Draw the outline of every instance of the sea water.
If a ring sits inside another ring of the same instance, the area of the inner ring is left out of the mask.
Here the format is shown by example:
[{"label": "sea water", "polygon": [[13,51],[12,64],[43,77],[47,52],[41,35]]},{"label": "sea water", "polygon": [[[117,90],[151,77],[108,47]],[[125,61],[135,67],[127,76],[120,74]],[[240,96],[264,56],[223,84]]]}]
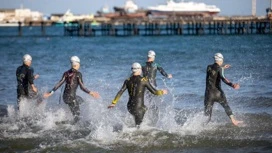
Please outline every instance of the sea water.
[{"label": "sea water", "polygon": [[[272,42],[272,35],[245,35],[239,36],[235,35],[225,36],[220,35],[206,36],[192,36],[126,37],[96,37],[28,36],[27,30],[24,37],[8,36],[0,36],[0,106],[0,152],[129,152],[159,152],[163,153],[182,152],[272,152],[272,134]],[[32,101],[22,101],[21,110],[17,112],[16,97],[16,78],[15,74],[16,68],[22,64],[22,56],[27,53],[33,57],[32,66],[36,74],[41,76],[34,81],[41,94],[50,91],[61,78],[64,72],[70,68],[69,58],[74,55],[78,56],[81,60],[81,71],[85,86],[91,90],[99,92],[101,99],[95,99],[78,89],[77,94],[86,101],[81,106],[81,121],[76,125],[67,123],[73,118],[68,107],[61,99],[62,88],[55,92],[53,96],[38,104]],[[159,109],[159,121],[154,125],[150,125],[150,118],[146,116],[139,130],[135,128],[133,118],[128,112],[126,107],[128,99],[127,91],[121,97],[115,108],[109,110],[107,107],[111,102],[123,83],[131,74],[130,70],[133,62],[145,63],[148,50],[154,50],[156,54],[156,62],[163,67],[166,72],[173,75],[173,79],[167,79],[158,73],[157,77],[158,89],[168,89],[168,95],[154,98]],[[206,72],[206,66],[213,63],[213,55],[220,51],[224,56],[225,64],[231,64],[231,68],[225,70],[225,76],[234,83],[238,83],[242,86],[239,90],[235,90],[222,83],[222,87],[225,92],[229,104],[237,119],[244,121],[244,125],[239,127],[233,126],[221,105],[214,103],[212,121],[207,125],[203,125],[206,119],[203,115]]]}]

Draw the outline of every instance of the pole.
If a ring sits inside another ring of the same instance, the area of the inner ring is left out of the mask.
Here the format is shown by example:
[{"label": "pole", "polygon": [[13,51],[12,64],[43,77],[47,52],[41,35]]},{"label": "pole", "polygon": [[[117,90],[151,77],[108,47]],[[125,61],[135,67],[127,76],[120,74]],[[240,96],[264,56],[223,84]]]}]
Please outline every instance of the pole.
[{"label": "pole", "polygon": [[18,25],[18,36],[22,36],[22,22],[19,22]]},{"label": "pole", "polygon": [[252,0],[252,16],[256,16],[256,0]]}]

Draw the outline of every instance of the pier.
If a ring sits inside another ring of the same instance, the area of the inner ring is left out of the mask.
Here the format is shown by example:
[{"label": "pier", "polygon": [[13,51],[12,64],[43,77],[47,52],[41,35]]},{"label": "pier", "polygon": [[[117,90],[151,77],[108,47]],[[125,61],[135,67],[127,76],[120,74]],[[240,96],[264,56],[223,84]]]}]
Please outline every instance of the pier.
[{"label": "pier", "polygon": [[[140,19],[135,20],[127,19],[111,20],[94,23],[94,21],[86,21],[84,20],[80,21],[66,22],[62,24],[63,30],[63,36],[79,36],[84,37],[107,36],[152,36],[175,35],[239,35],[262,34],[272,34],[272,19],[257,19],[239,18],[235,19],[229,18],[224,18],[222,19],[210,19],[206,20],[200,19],[176,20],[172,19]],[[50,36],[51,34],[46,32],[46,27],[50,26],[54,26],[54,23],[50,21],[29,21],[24,23],[20,22],[18,24],[18,36],[24,36],[23,27],[40,27],[40,36]]]},{"label": "pier", "polygon": [[272,20],[264,19],[242,20],[235,20],[229,19],[227,20],[180,20],[153,20],[131,21],[127,20],[119,21],[106,22],[96,26],[91,26],[91,22],[81,21],[74,22],[64,25],[64,35],[67,36],[124,36],[150,36],[173,35],[229,35],[260,34],[272,34]]}]

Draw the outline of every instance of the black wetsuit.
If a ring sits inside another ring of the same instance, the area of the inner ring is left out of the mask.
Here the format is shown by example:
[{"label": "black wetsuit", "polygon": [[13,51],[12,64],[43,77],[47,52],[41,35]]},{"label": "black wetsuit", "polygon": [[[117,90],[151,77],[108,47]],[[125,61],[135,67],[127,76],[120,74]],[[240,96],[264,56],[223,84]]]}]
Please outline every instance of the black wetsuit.
[{"label": "black wetsuit", "polygon": [[156,82],[156,78],[157,70],[159,70],[162,75],[166,77],[168,77],[168,75],[160,65],[159,67],[159,64],[152,62],[146,62],[146,65],[142,67],[143,75],[143,76],[148,78],[151,84],[155,86],[155,87],[157,86]]},{"label": "black wetsuit", "polygon": [[[160,65],[154,62],[146,62],[146,65],[142,67],[143,75],[143,76],[148,78],[151,84],[155,87],[157,87],[156,79],[157,71],[158,69],[163,76],[168,77],[168,75]],[[158,107],[157,107],[155,102],[154,97],[150,92],[147,92],[147,96],[146,94],[149,104],[149,106],[148,117],[151,122],[152,125],[155,125],[157,122],[159,118],[159,111]]]},{"label": "black wetsuit", "polygon": [[[24,64],[20,66],[19,66],[16,71],[17,85],[17,99],[18,107],[19,109],[19,104],[22,99],[25,98],[29,99],[34,97],[34,95],[29,93],[31,93],[31,85],[34,84],[34,78],[33,74],[34,72],[33,68],[28,66]],[[33,91],[32,92],[33,94]]]},{"label": "black wetsuit", "polygon": [[82,98],[76,95],[76,91],[79,85],[81,89],[82,90],[88,94],[91,92],[84,86],[82,78],[82,74],[78,71],[74,69],[70,69],[64,73],[62,78],[59,82],[52,90],[52,91],[56,91],[65,81],[66,83],[63,95],[63,99],[66,104],[68,104],[76,122],[79,120],[80,110],[79,104],[82,99]]},{"label": "black wetsuit", "polygon": [[126,80],[125,81],[122,87],[116,96],[112,103],[112,104],[116,104],[123,93],[126,89],[128,89],[129,99],[127,106],[129,113],[133,115],[135,120],[136,125],[140,125],[143,119],[146,109],[145,105],[144,104],[144,96],[146,87],[152,94],[158,95],[162,95],[163,93],[164,92],[160,90],[156,90],[150,83],[147,78],[139,76],[132,76]]},{"label": "black wetsuit", "polygon": [[228,104],[224,93],[222,89],[221,88],[221,80],[228,85],[232,87],[233,87],[233,85],[230,81],[225,78],[224,73],[224,68],[220,67],[217,63],[212,64],[214,65],[209,65],[207,68],[206,84],[205,99],[204,103],[205,107],[205,115],[210,117],[208,121],[210,121],[212,113],[212,110],[214,102],[219,102],[223,107],[224,108],[227,115],[230,116],[232,115],[232,112]]}]

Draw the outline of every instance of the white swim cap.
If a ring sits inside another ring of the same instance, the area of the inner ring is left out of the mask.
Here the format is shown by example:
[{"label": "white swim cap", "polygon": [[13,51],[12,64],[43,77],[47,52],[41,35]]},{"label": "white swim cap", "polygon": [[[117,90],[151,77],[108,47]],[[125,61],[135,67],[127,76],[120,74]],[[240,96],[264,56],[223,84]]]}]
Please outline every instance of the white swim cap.
[{"label": "white swim cap", "polygon": [[70,60],[72,64],[73,63],[80,63],[80,59],[76,56],[72,56]]},{"label": "white swim cap", "polygon": [[216,53],[214,56],[215,61],[223,61],[224,58],[222,54],[220,53]]},{"label": "white swim cap", "polygon": [[151,51],[148,51],[148,57],[151,58],[155,58],[156,55],[154,51],[153,50],[149,50]]},{"label": "white swim cap", "polygon": [[25,54],[23,57],[23,62],[32,61],[32,57],[28,54]]},{"label": "white swim cap", "polygon": [[142,68],[140,64],[138,63],[133,63],[131,69],[133,73],[135,73],[142,70]]}]

